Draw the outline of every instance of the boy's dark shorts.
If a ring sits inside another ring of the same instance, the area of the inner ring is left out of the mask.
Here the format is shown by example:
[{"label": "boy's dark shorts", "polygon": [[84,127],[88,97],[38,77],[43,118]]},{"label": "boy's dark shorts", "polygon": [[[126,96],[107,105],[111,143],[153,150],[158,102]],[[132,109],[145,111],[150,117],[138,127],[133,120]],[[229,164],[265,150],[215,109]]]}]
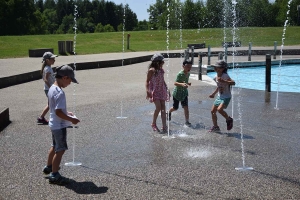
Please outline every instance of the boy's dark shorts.
[{"label": "boy's dark shorts", "polygon": [[[174,96],[173,98],[173,107],[176,111],[179,107],[179,102]],[[188,106],[188,97],[187,95],[183,101],[181,101],[181,103],[182,107],[187,106]]]},{"label": "boy's dark shorts", "polygon": [[52,138],[53,142],[52,146],[54,147],[55,152],[63,151],[68,149],[67,142],[67,132],[66,128],[62,128],[62,129],[55,130],[51,130],[52,134]]}]

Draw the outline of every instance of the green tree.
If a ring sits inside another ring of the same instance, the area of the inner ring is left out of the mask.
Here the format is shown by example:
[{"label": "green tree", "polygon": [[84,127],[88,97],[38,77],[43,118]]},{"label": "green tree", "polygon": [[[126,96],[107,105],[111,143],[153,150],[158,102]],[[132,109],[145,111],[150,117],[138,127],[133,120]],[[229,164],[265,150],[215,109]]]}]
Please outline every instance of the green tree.
[{"label": "green tree", "polygon": [[63,20],[63,19],[67,14],[66,9],[67,5],[65,0],[57,0],[56,13],[58,21],[58,24],[61,24]]},{"label": "green tree", "polygon": [[217,28],[223,27],[222,22],[223,18],[222,14],[223,14],[222,10],[223,6],[223,1],[221,0],[207,0],[206,4],[207,10],[207,27],[211,27],[214,28],[219,27]]},{"label": "green tree", "polygon": [[45,19],[46,27],[47,32],[45,33],[49,33],[51,34],[56,33],[56,29],[57,30],[59,26],[57,17],[56,12],[56,10],[54,9],[45,9],[43,13],[43,18]]},{"label": "green tree", "polygon": [[186,0],[183,5],[183,27],[186,29],[198,28],[199,26],[200,21],[202,21],[201,18],[201,8],[202,10],[201,1],[199,4],[199,1],[196,7],[196,4],[191,0]]},{"label": "green tree", "polygon": [[287,8],[288,2],[290,0],[276,0],[274,5],[275,7],[276,17],[275,22],[276,20],[276,26],[283,26],[285,21],[287,18],[287,14],[288,6]]},{"label": "green tree", "polygon": [[100,23],[98,23],[96,27],[94,32],[96,33],[103,32],[104,32],[104,26]]},{"label": "green tree", "polygon": [[117,30],[118,32],[122,32],[123,30],[123,23],[122,23],[118,25]]},{"label": "green tree", "polygon": [[[207,14],[205,5],[203,1],[202,0],[198,0],[194,5],[194,11],[196,14],[196,19],[194,20],[197,20],[197,28],[200,28],[198,29],[205,27],[206,19],[205,21],[206,14]],[[194,28],[196,28],[195,26]]]},{"label": "green tree", "polygon": [[45,0],[44,3],[44,9],[56,9],[56,4],[54,0]]},{"label": "green tree", "polygon": [[41,14],[40,10],[36,10],[34,13],[35,17],[34,16],[34,21],[32,21],[32,24],[34,24],[34,26],[31,26],[31,32],[34,34],[44,34],[48,33],[46,23],[46,19],[42,13]]},{"label": "green tree", "polygon": [[106,20],[106,15],[105,4],[106,4],[105,0],[100,0],[99,4],[98,5],[95,10],[96,10],[94,19],[94,23],[98,24],[99,23],[103,24],[101,25],[105,24]]},{"label": "green tree", "polygon": [[138,22],[137,15],[130,9],[128,4],[126,4],[125,7],[125,28],[127,31],[131,31],[137,26]]},{"label": "green tree", "polygon": [[100,22],[98,9],[100,2],[97,0],[92,0],[92,4],[93,10],[91,12],[91,18],[92,18],[94,23],[97,24]]},{"label": "green tree", "polygon": [[149,23],[145,20],[141,21],[139,21],[137,26],[132,30],[137,31],[149,30]]},{"label": "green tree", "polygon": [[36,17],[34,14],[35,10],[34,1],[32,0],[14,0],[13,11],[14,12],[13,17],[13,22],[14,20],[13,26],[14,26],[11,31],[12,34],[19,35],[35,34],[34,31],[35,22],[37,21]]},{"label": "green tree", "polygon": [[299,12],[297,8],[300,4],[300,0],[294,0],[291,2],[290,9],[290,14],[289,12],[290,20],[290,24],[293,25],[300,25],[300,19]]},{"label": "green tree", "polygon": [[[62,33],[66,33],[70,32],[69,30],[71,29],[72,31],[74,24],[74,20],[73,15],[67,15],[69,16],[65,16],[62,20],[62,22],[59,27],[57,31],[57,33],[61,34]],[[79,30],[79,27],[78,28]]]},{"label": "green tree", "polygon": [[13,25],[14,21],[13,17],[14,17],[13,5],[13,1],[0,1],[0,35],[8,35],[12,34]]},{"label": "green tree", "polygon": [[109,25],[107,24],[111,25],[114,29],[117,29],[117,27],[121,22],[117,17],[116,10],[117,12],[116,8],[116,4],[113,2],[106,2],[106,6],[105,7],[106,12],[105,23],[103,24]]},{"label": "green tree", "polygon": [[[269,4],[268,0],[252,0],[252,2],[250,6],[249,5],[248,18],[248,26],[259,26],[257,27],[269,26],[271,18],[270,19],[271,14],[271,10],[270,3]],[[243,7],[244,9],[244,6]]]},{"label": "green tree", "polygon": [[35,3],[35,8],[41,12],[41,14],[44,10],[44,4],[43,0],[37,0]]},{"label": "green tree", "polygon": [[156,30],[160,27],[163,26],[164,26],[161,22],[160,17],[161,19],[162,14],[166,9],[166,7],[164,5],[162,0],[156,0],[156,3],[152,5],[150,5],[149,9],[147,9],[148,14],[149,12],[149,22],[151,26],[151,29]]},{"label": "green tree", "polygon": [[155,30],[160,29],[167,29],[167,25],[169,29],[178,29],[179,27],[181,12],[179,9],[179,5],[178,1],[174,0],[166,0],[160,1],[162,0],[156,0],[156,3],[150,6],[147,12],[149,12],[149,20],[151,28]]}]

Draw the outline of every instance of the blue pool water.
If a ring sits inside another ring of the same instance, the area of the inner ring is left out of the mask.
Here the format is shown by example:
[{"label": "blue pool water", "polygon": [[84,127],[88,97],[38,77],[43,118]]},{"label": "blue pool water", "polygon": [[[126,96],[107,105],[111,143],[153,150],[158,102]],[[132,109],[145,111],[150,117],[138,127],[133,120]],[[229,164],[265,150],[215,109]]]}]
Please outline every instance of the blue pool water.
[{"label": "blue pool water", "polygon": [[[277,65],[272,66],[271,71],[271,91],[290,92],[295,92],[300,93],[300,65],[281,65],[281,68]],[[265,66],[261,66],[257,67],[252,67],[242,68],[228,69],[228,73],[231,78],[236,81],[236,87],[238,87],[259,90],[265,90]],[[216,77],[216,72],[209,72],[207,75],[212,78]],[[278,91],[278,84],[280,89]],[[278,83],[279,80],[279,84]]]}]

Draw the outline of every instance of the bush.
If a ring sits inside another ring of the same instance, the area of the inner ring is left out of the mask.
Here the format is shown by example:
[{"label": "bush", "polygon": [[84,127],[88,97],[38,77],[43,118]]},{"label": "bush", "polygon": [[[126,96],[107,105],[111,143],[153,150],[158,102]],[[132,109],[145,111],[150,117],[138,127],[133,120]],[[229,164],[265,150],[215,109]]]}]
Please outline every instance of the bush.
[{"label": "bush", "polygon": [[94,32],[96,33],[103,32],[104,32],[104,26],[100,23],[98,23],[96,27]]},{"label": "bush", "polygon": [[104,32],[115,32],[115,29],[113,28],[114,27],[109,24],[108,24],[104,26]]}]

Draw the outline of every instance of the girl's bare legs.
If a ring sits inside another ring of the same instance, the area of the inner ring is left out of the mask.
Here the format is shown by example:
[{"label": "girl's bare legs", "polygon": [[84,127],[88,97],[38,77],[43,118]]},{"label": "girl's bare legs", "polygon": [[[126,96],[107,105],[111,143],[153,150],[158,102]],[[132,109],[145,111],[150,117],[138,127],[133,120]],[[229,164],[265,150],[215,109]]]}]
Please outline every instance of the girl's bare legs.
[{"label": "girl's bare legs", "polygon": [[163,128],[166,128],[167,127],[166,122],[166,110],[165,101],[160,101],[161,107],[161,114],[162,124]]},{"label": "girl's bare legs", "polygon": [[227,120],[229,118],[228,114],[223,110],[227,107],[225,107],[224,104],[220,104],[217,109],[220,114]]},{"label": "girl's bare legs", "polygon": [[161,110],[161,104],[160,100],[156,100],[155,102],[154,100],[155,107],[155,111],[154,111],[152,124],[156,124],[157,119],[158,115]]},{"label": "girl's bare legs", "polygon": [[213,104],[211,111],[212,118],[213,126],[217,127],[218,126],[217,121],[217,113],[216,115],[218,108],[218,107],[214,105]]}]

